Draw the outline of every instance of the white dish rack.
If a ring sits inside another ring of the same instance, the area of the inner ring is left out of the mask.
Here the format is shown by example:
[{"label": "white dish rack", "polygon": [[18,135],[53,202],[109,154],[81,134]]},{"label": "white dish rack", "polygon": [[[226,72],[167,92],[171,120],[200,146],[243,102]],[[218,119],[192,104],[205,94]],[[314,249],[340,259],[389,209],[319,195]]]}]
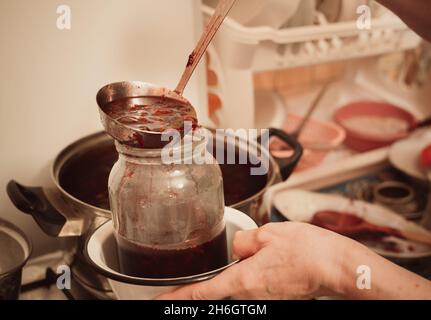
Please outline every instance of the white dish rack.
[{"label": "white dish rack", "polygon": [[[217,94],[222,102],[222,108],[219,112],[222,126],[234,128],[251,128],[255,126],[255,109],[253,75],[260,72],[297,67],[355,58],[362,58],[415,48],[422,40],[397,17],[389,11],[385,10],[373,18],[370,30],[359,30],[355,21],[332,23],[328,23],[323,13],[316,12],[317,25],[290,28],[278,30],[268,27],[246,27],[229,18],[227,18],[215,37],[210,52],[210,62],[209,67],[223,83],[210,88],[212,92]],[[213,12],[213,8],[203,5],[202,10],[207,22]]]}]

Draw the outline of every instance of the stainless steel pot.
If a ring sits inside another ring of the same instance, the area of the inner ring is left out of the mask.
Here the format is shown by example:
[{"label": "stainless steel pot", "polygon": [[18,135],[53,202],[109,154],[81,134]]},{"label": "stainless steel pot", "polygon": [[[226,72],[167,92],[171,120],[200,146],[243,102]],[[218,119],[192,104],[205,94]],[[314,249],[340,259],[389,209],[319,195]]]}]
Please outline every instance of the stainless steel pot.
[{"label": "stainless steel pot", "polygon": [[[111,217],[108,200],[107,181],[112,165],[117,161],[117,155],[112,138],[103,131],[80,139],[62,150],[56,158],[51,169],[52,180],[53,184],[47,187],[26,187],[13,180],[9,182],[7,189],[8,195],[16,207],[23,212],[32,215],[35,220],[44,232],[52,236],[64,237],[83,236]],[[288,177],[296,166],[302,154],[302,149],[295,139],[278,129],[269,129],[270,136],[276,136],[291,146],[295,151],[292,157],[288,159],[275,159],[271,157],[266,149],[257,144],[257,154],[264,153],[269,159],[268,174],[261,176],[252,176],[248,174],[250,167],[246,165],[221,165],[224,181],[226,204],[247,214],[251,217],[260,225],[268,222],[269,218],[258,214],[263,195],[270,186]],[[251,142],[236,138],[235,149],[246,148]]]},{"label": "stainless steel pot", "polygon": [[18,299],[21,286],[22,270],[31,254],[32,248],[32,244],[26,235],[18,228],[14,225],[4,220],[0,219],[0,296],[0,300],[14,300]]}]

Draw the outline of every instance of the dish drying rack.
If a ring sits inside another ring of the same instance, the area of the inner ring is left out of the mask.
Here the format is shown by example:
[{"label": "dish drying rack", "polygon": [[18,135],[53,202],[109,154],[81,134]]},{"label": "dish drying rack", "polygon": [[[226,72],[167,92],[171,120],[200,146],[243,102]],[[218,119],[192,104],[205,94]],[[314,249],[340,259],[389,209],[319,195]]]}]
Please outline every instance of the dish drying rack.
[{"label": "dish drying rack", "polygon": [[[208,68],[216,74],[218,80],[217,84],[209,86],[209,92],[217,96],[222,104],[218,112],[219,126],[233,128],[253,128],[256,124],[254,117],[255,113],[255,96],[253,80],[254,73],[298,67],[357,58],[364,58],[416,48],[421,43],[421,38],[412,31],[396,16],[384,8],[378,16],[372,18],[372,24],[370,29],[358,29],[356,21],[328,23],[323,13],[316,12],[316,25],[297,27],[277,30],[269,27],[245,27],[229,17],[225,20],[208,51],[209,59]],[[203,5],[202,9],[206,22],[214,11],[211,7]]]}]

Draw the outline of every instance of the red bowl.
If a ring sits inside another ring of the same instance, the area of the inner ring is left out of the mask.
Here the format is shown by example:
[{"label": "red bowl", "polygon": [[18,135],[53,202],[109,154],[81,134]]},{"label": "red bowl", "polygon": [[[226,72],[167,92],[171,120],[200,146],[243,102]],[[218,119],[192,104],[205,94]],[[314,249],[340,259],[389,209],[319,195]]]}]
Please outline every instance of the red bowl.
[{"label": "red bowl", "polygon": [[[416,122],[413,115],[403,109],[388,103],[365,101],[360,101],[358,102],[351,103],[337,110],[334,116],[336,122],[345,129],[346,135],[345,144],[352,149],[363,152],[379,148],[390,145],[397,140],[405,138],[410,132],[416,128]],[[361,116],[369,116],[387,118],[396,118],[405,121],[408,125],[408,132],[380,134],[360,132],[348,127],[344,124],[345,120]]]}]

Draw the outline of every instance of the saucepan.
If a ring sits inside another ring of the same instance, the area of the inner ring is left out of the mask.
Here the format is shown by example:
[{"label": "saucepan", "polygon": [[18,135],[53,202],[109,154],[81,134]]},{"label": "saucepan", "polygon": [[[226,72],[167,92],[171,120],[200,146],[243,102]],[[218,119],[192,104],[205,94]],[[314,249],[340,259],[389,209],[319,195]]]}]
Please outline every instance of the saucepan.
[{"label": "saucepan", "polygon": [[106,276],[117,298],[129,300],[146,300],[153,299],[163,293],[175,290],[176,287],[210,279],[220,273],[227,268],[238,262],[232,259],[231,246],[235,232],[242,230],[249,230],[257,228],[256,223],[249,217],[245,214],[232,208],[226,207],[225,214],[227,237],[229,262],[226,266],[206,273],[184,277],[164,279],[145,278],[133,277],[122,274],[119,270],[119,266],[116,243],[112,221],[108,221],[95,230],[88,238],[84,248],[84,253],[88,262],[95,270],[99,274]]},{"label": "saucepan", "polygon": [[32,248],[31,242],[28,238],[22,231],[12,224],[6,221],[0,219],[0,296],[0,300],[11,300],[18,299],[21,286],[22,269],[31,254]]}]

